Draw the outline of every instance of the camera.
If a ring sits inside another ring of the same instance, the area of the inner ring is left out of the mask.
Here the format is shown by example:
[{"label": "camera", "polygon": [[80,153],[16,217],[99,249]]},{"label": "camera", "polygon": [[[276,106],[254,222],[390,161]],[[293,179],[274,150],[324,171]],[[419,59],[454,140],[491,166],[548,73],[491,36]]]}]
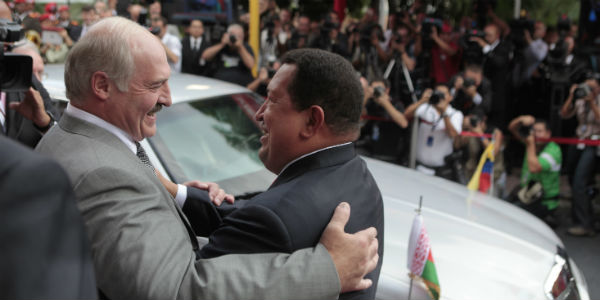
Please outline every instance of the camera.
[{"label": "camera", "polygon": [[385,88],[381,86],[378,86],[374,88],[373,94],[374,98],[378,98],[382,96],[385,92]]},{"label": "camera", "polygon": [[476,83],[474,79],[467,77],[465,78],[464,78],[463,82],[463,86],[464,88],[468,88],[475,85]]},{"label": "camera", "polygon": [[274,74],[275,75],[276,72],[277,71],[271,68],[268,68],[267,70],[268,74],[268,78],[273,78]]},{"label": "camera", "polygon": [[229,36],[229,40],[232,45],[236,43],[237,41],[237,39],[235,35],[231,34]]},{"label": "camera", "polygon": [[469,116],[470,126],[473,127],[473,128],[478,126],[477,125],[481,122],[481,119],[476,115],[471,115]]},{"label": "camera", "polygon": [[161,29],[158,27],[150,27],[148,28],[151,33],[156,36],[158,36],[160,33]]},{"label": "camera", "polygon": [[592,92],[590,87],[585,83],[580,83],[574,91],[573,94],[574,99],[581,99],[587,97]]},{"label": "camera", "polygon": [[532,126],[531,125],[527,126],[521,125],[518,130],[519,135],[523,138],[527,138],[531,133],[532,129]]},{"label": "camera", "polygon": [[482,52],[481,47],[477,42],[471,40],[471,38],[476,37],[483,39],[486,37],[484,31],[476,29],[471,30],[467,31],[463,38],[459,41],[463,49],[463,56],[465,61],[469,63],[481,64],[483,61],[483,57],[484,57]]},{"label": "camera", "polygon": [[[31,85],[32,75],[32,57],[27,55],[20,55],[9,53],[5,55],[3,47],[0,51],[0,88],[2,92],[16,92],[27,91]],[[15,22],[11,22],[6,20],[0,19],[0,42],[12,43],[21,40],[24,34],[24,32],[21,26]]]},{"label": "camera", "polygon": [[436,90],[435,92],[434,90],[428,101],[430,105],[436,105],[440,102],[445,98],[445,94],[442,92]]}]

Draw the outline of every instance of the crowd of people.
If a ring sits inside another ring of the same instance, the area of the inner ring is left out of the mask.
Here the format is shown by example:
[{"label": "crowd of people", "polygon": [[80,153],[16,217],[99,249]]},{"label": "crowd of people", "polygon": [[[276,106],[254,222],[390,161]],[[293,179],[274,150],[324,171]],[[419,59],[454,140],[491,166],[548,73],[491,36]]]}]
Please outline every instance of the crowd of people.
[{"label": "crowd of people", "polygon": [[[340,55],[352,64],[363,85],[364,97],[360,139],[356,143],[365,154],[408,166],[412,126],[416,126],[416,164],[419,171],[465,184],[475,171],[482,151],[492,140],[495,146],[494,189],[495,195],[524,206],[541,218],[550,218],[558,206],[560,173],[567,174],[573,191],[573,226],[568,231],[575,235],[593,235],[594,225],[591,198],[597,159],[596,146],[583,144],[562,147],[546,139],[554,136],[573,136],[582,140],[596,140],[600,134],[600,90],[597,72],[589,57],[578,55],[575,43],[578,31],[577,25],[562,17],[554,27],[530,19],[526,16],[508,22],[498,17],[491,6],[475,8],[473,15],[456,22],[427,15],[421,1],[415,1],[412,6],[389,15],[387,26],[381,27],[376,11],[370,7],[360,20],[331,10],[317,19],[283,7],[270,0],[261,12],[258,53],[248,43],[248,16],[242,14],[237,22],[230,24],[206,24],[200,19],[192,19],[181,26],[174,25],[163,15],[161,3],[156,1],[130,5],[120,14],[148,28],[160,41],[172,71],[213,77],[244,86],[266,97],[268,84],[281,65],[280,58],[292,49],[317,48]],[[14,0],[13,9],[23,23],[29,40],[33,42],[45,63],[64,62],[70,49],[100,19],[118,14],[116,0],[106,2],[99,0],[82,8],[79,22],[71,19],[69,6],[48,3],[43,13],[33,12],[33,0]],[[507,190],[505,178],[521,165],[521,183],[516,190]],[[540,201],[522,197],[537,183],[542,189]],[[464,136],[462,132],[478,133],[480,137]],[[577,116],[576,122],[560,120]],[[251,71],[257,65],[256,77]]]}]

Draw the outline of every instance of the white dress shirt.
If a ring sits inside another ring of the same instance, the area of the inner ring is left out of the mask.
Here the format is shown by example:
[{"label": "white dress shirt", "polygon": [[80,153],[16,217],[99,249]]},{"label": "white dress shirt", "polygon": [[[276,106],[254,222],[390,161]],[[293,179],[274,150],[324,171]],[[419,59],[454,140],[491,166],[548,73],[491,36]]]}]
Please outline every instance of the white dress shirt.
[{"label": "white dress shirt", "polygon": [[172,71],[176,72],[180,72],[181,70],[181,60],[182,46],[180,40],[176,37],[167,32],[166,32],[162,38],[161,40],[163,44],[164,44],[179,58],[177,63],[169,62]]},{"label": "white dress shirt", "polygon": [[[78,108],[68,103],[67,107],[64,113],[68,115],[85,121],[91,123],[108,131],[114,135],[126,145],[132,152],[132,153],[137,154],[137,148],[135,142],[131,136],[121,129],[92,114]],[[178,184],[178,190],[175,198],[175,202],[182,208],[185,201],[187,197],[187,187],[182,185]]]}]

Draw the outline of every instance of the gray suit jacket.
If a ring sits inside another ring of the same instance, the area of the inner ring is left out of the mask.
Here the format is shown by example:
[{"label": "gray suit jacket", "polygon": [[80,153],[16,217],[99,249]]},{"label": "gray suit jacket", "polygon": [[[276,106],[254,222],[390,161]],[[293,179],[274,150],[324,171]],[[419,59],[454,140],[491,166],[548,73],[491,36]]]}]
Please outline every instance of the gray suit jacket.
[{"label": "gray suit jacket", "polygon": [[334,264],[323,245],[289,254],[228,255],[212,259],[196,260],[191,241],[171,196],[154,175],[117,137],[102,128],[65,114],[57,125],[50,129],[37,146],[37,151],[51,155],[65,168],[73,185],[91,242],[98,287],[108,298],[119,299],[129,298],[138,299],[303,299],[337,298],[340,287]]}]

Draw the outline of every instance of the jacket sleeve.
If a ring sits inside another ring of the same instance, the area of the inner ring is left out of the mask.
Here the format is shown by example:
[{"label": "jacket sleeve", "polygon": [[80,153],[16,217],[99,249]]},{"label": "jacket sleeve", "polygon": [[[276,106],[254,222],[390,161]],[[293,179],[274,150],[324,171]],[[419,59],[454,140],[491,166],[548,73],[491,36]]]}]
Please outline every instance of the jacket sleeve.
[{"label": "jacket sleeve", "polygon": [[224,218],[221,226],[210,235],[209,243],[201,249],[201,257],[206,258],[216,257],[227,254],[259,253],[264,252],[292,252],[292,247],[291,240],[286,227],[278,215],[268,208],[261,205],[248,205],[237,210]]}]

